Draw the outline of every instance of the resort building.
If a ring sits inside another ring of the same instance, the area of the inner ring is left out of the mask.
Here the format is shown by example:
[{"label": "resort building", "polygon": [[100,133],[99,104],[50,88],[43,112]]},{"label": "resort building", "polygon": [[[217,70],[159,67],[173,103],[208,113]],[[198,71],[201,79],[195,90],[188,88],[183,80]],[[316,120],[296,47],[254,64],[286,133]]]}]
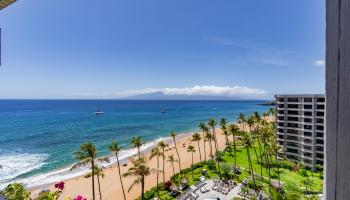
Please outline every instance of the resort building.
[{"label": "resort building", "polygon": [[276,95],[276,116],[277,138],[278,143],[283,149],[286,157],[290,160],[296,162],[300,162],[314,170],[317,164],[324,165],[324,148],[325,126],[325,96],[321,94],[316,94],[314,95]]}]

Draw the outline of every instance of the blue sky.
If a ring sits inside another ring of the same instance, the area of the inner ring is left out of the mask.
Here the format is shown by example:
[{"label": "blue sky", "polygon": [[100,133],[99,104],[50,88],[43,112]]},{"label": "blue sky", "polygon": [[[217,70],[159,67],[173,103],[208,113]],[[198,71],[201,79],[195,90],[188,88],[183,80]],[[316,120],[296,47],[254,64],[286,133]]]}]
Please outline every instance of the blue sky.
[{"label": "blue sky", "polygon": [[0,98],[112,98],[152,91],[162,91],[171,94],[199,94],[248,95],[266,98],[278,93],[323,93],[324,89],[325,13],[324,0],[221,0],[217,1],[201,0],[178,0],[174,1],[154,0],[108,0],[101,2],[86,0],[67,0],[53,1],[41,0],[19,1],[0,12],[0,25],[2,29],[2,65],[0,69]]}]

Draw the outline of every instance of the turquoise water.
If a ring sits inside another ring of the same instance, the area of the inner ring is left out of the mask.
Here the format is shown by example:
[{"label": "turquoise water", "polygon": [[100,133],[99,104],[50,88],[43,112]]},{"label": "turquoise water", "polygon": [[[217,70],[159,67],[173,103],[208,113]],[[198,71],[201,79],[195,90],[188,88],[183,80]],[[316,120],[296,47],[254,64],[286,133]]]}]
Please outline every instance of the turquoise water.
[{"label": "turquoise water", "polygon": [[[122,157],[127,157],[134,153],[133,149],[128,149],[131,137],[140,135],[148,142],[148,146],[157,139],[167,137],[170,131],[185,133],[196,131],[198,124],[211,118],[219,119],[223,117],[234,122],[240,112],[247,114],[255,111],[262,112],[266,111],[269,107],[257,105],[262,101],[164,101],[99,100],[0,100],[0,165],[3,165],[3,170],[0,170],[0,189],[13,181],[19,181],[30,187],[41,185],[72,177],[84,173],[84,168],[71,172],[67,168],[75,161],[72,153],[78,149],[80,144],[89,141],[96,144],[100,156],[109,154],[107,147],[113,139],[119,141],[126,150],[122,153]],[[98,117],[94,114],[99,103],[105,114]],[[164,108],[169,108],[166,113],[159,112]]]}]

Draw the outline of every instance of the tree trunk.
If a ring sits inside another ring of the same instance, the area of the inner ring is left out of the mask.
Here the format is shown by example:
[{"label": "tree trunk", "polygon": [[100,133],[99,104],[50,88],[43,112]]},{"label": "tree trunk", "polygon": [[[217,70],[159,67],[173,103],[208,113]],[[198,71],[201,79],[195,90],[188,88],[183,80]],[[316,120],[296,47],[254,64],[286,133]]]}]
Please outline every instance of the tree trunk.
[{"label": "tree trunk", "polygon": [[159,157],[157,154],[157,176],[156,177],[157,185],[156,185],[158,197],[158,199],[160,195],[159,194]]},{"label": "tree trunk", "polygon": [[123,184],[122,179],[122,177],[120,169],[120,165],[118,155],[118,153],[116,153],[117,163],[118,167],[118,171],[121,185],[123,194],[124,200],[126,200],[126,197]]},{"label": "tree trunk", "polygon": [[193,151],[192,154],[192,163],[191,167],[192,179],[193,177],[193,162],[194,164],[193,159]]},{"label": "tree trunk", "polygon": [[206,144],[205,139],[205,135],[204,131],[202,132],[203,138],[204,152],[204,160],[206,161],[207,160],[206,155],[206,146],[205,142]]},{"label": "tree trunk", "polygon": [[145,178],[142,174],[141,183],[141,196],[142,200],[145,200],[144,195],[144,180],[145,182],[144,178]]},{"label": "tree trunk", "polygon": [[211,140],[209,140],[210,152],[210,157],[213,157],[212,150],[212,144]]},{"label": "tree trunk", "polygon": [[99,192],[100,200],[102,200],[102,196],[100,184],[100,179],[98,174],[97,173],[98,186]]},{"label": "tree trunk", "polygon": [[92,179],[92,190],[93,200],[95,200],[95,192],[94,187],[95,189],[94,173],[94,159],[93,157],[91,162],[92,170],[92,177],[91,175]]},{"label": "tree trunk", "polygon": [[171,165],[172,163],[173,175],[174,176],[175,176],[175,172],[174,163],[172,161]]},{"label": "tree trunk", "polygon": [[182,173],[181,164],[179,153],[177,147],[175,138],[173,139],[174,141],[175,149],[177,154],[178,160],[178,162],[180,173]]},{"label": "tree trunk", "polygon": [[163,184],[165,184],[165,169],[164,171],[165,167],[165,151],[163,147],[162,151],[163,155],[162,154],[162,159],[163,163],[161,164],[163,164],[162,168],[163,172],[162,171],[163,177]]},{"label": "tree trunk", "polygon": [[140,147],[137,147],[138,151],[138,157],[141,158],[141,156]]},{"label": "tree trunk", "polygon": [[253,167],[250,155],[249,148],[250,147],[245,148],[247,149],[248,161],[249,165],[250,165],[251,174],[253,181],[255,190],[256,188],[256,183],[254,173]]},{"label": "tree trunk", "polygon": [[200,141],[198,141],[198,146],[200,158],[200,162],[202,162],[201,151],[200,145]]}]

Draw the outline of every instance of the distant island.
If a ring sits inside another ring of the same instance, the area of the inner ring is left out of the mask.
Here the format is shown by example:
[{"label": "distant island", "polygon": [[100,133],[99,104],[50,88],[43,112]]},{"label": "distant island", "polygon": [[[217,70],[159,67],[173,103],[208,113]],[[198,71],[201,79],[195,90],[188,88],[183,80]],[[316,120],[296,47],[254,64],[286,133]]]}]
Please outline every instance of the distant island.
[{"label": "distant island", "polygon": [[259,105],[264,106],[274,106],[276,104],[275,101],[271,100],[272,101],[268,101],[261,103],[257,104]]}]

